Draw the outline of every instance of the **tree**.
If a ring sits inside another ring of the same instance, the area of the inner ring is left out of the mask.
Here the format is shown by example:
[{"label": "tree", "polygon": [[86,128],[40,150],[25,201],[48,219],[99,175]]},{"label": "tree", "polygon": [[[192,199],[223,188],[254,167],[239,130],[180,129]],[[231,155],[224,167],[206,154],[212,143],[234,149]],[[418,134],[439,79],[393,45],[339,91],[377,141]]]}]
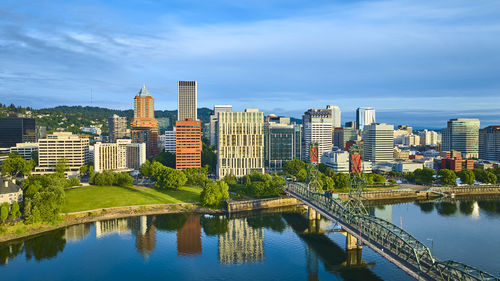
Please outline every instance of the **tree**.
[{"label": "tree", "polygon": [[337,173],[334,179],[335,185],[335,187],[339,189],[346,188],[349,186],[349,175],[345,173]]},{"label": "tree", "polygon": [[373,176],[373,181],[376,183],[381,184],[385,183],[386,179],[383,175],[377,174],[372,174]]},{"label": "tree", "polygon": [[8,204],[10,203],[2,203],[0,206],[0,220],[4,221],[8,218],[10,205]]},{"label": "tree", "polygon": [[438,172],[439,180],[441,184],[445,185],[449,185],[454,186],[457,184],[456,181],[457,177],[454,171],[447,169],[440,169]]},{"label": "tree", "polygon": [[323,181],[323,189],[326,190],[333,190],[335,186],[335,182],[334,182],[333,178],[329,177],[325,177]]},{"label": "tree", "polygon": [[1,168],[2,174],[7,175],[12,177],[16,177],[20,174],[29,175],[35,166],[35,162],[32,160],[26,160],[16,153],[9,153],[8,158],[3,161]]},{"label": "tree", "polygon": [[101,186],[112,186],[115,182],[115,174],[111,171],[106,170],[100,173],[96,173],[95,177],[94,178],[94,185]]},{"label": "tree", "polygon": [[365,178],[367,185],[373,185],[374,183],[374,177],[372,173],[365,173],[367,174],[363,174],[364,179]]},{"label": "tree", "polygon": [[55,171],[57,174],[61,174],[64,175],[66,170],[68,170],[68,161],[64,158],[60,158],[62,159],[58,159],[58,160],[55,167]]},{"label": "tree", "polygon": [[83,165],[80,169],[80,174],[81,176],[86,175],[89,169],[88,165]]},{"label": "tree", "polygon": [[414,182],[417,184],[424,184],[428,185],[432,184],[434,177],[435,173],[433,169],[428,168],[424,168],[422,169],[417,169],[412,173],[408,173],[407,178],[409,181]]},{"label": "tree", "polygon": [[128,187],[133,185],[133,180],[134,180],[132,176],[130,176],[130,174],[126,172],[122,172],[120,173],[116,173],[115,176],[114,181],[114,185],[120,186],[123,187]]},{"label": "tree", "polygon": [[182,186],[187,182],[187,178],[185,174],[181,171],[176,170],[165,166],[158,162],[154,162],[151,166],[151,176],[155,181],[155,187],[159,189],[171,188],[172,189],[177,189]]},{"label": "tree", "polygon": [[150,176],[151,172],[150,170],[151,166],[151,162],[148,160],[146,160],[139,168],[140,175],[143,177],[147,177]]},{"label": "tree", "polygon": [[212,173],[215,173],[215,171],[217,159],[215,151],[210,146],[205,143],[202,144],[201,161],[201,165],[204,166],[208,166],[208,171]]},{"label": "tree", "polygon": [[296,175],[297,181],[301,182],[305,182],[307,178],[308,174],[307,175],[307,171],[304,167],[304,169],[301,169]]},{"label": "tree", "polygon": [[230,174],[226,175],[223,179],[223,181],[227,183],[231,187],[236,185],[237,183],[236,177],[234,175]]},{"label": "tree", "polygon": [[285,162],[283,168],[284,171],[290,174],[298,177],[299,172],[302,170],[306,170],[306,163],[300,160],[295,158],[295,159],[288,161]]},{"label": "tree", "polygon": [[183,171],[187,178],[187,183],[189,184],[196,185],[202,187],[207,183],[211,181],[207,178],[208,171],[208,167],[203,167],[201,168],[192,168],[183,170]]},{"label": "tree", "polygon": [[72,177],[67,180],[66,188],[67,187],[79,186],[80,184],[80,180],[76,177]]},{"label": "tree", "polygon": [[154,162],[158,162],[167,167],[174,168],[175,170],[176,166],[176,157],[175,153],[173,153],[166,151],[162,151],[156,156],[151,160]]},{"label": "tree", "polygon": [[17,201],[14,201],[11,207],[10,216],[11,219],[15,219],[21,215],[20,210],[20,209],[19,205]]},{"label": "tree", "polygon": [[458,175],[462,184],[473,185],[475,182],[475,175],[473,171],[471,170],[464,170],[460,172],[459,171]]},{"label": "tree", "polygon": [[225,200],[229,198],[228,187],[227,183],[223,181],[219,181],[215,182],[211,182],[205,185],[203,190],[200,195],[200,201],[203,206],[217,206],[221,200]]}]

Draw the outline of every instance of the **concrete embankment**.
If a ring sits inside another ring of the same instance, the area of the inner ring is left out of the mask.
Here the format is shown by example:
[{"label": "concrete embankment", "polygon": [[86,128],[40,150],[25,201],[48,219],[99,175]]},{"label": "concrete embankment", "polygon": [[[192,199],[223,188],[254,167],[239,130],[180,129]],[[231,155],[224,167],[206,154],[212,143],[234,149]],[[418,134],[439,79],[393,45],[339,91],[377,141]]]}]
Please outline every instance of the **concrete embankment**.
[{"label": "concrete embankment", "polygon": [[[451,187],[430,188],[426,190],[417,190],[403,189],[397,190],[375,191],[371,191],[363,192],[362,196],[364,200],[374,201],[383,200],[400,199],[409,200],[407,199],[420,200],[430,199],[440,197],[464,196],[477,195],[500,195],[500,185],[492,185],[490,186],[473,186]],[[340,199],[347,201],[348,199],[348,193],[340,193],[338,195]]]},{"label": "concrete embankment", "polygon": [[255,210],[260,209],[282,207],[287,206],[291,206],[299,204],[303,204],[295,198],[285,197],[278,197],[280,198],[257,199],[253,200],[237,201],[230,199],[226,201],[227,205],[226,209],[227,209],[228,213],[234,212]]}]

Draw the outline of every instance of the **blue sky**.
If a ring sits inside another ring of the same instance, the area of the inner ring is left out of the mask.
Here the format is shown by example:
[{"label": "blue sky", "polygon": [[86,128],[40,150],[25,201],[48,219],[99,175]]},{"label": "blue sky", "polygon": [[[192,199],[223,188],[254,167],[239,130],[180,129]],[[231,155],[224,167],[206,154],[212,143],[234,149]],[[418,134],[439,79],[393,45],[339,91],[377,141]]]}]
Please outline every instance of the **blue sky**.
[{"label": "blue sky", "polygon": [[339,105],[343,112],[343,122],[353,120],[355,107],[372,106],[377,109],[377,121],[433,128],[444,127],[448,118],[476,117],[481,119],[481,126],[500,124],[500,1],[447,1],[322,1],[278,0],[145,1],[37,1],[1,0],[0,5],[0,102],[39,108],[58,105],[90,105],[90,93],[93,92],[93,105],[122,109],[132,108],[133,97],[144,82],[155,98],[157,109],[176,109],[176,80],[198,80],[198,106],[212,107],[216,104],[232,104],[236,110],[257,107],[265,112],[298,117],[309,108],[322,108],[329,104]]}]

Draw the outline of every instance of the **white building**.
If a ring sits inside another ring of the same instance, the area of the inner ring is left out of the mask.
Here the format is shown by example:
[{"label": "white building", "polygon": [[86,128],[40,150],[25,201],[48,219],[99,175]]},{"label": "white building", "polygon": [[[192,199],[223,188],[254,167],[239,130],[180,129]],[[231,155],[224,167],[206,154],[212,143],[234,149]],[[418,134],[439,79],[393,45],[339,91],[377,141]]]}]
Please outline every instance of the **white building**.
[{"label": "white building", "polygon": [[333,128],[336,128],[341,127],[341,111],[339,107],[335,105],[329,105],[328,104],[327,109],[331,110],[332,114],[332,122]]},{"label": "white building", "polygon": [[43,173],[48,172],[54,172],[56,164],[61,159],[65,159],[67,162],[69,173],[77,173],[82,166],[85,165],[86,161],[89,157],[88,153],[89,149],[89,137],[74,135],[70,132],[57,132],[47,136],[47,138],[43,139],[39,139],[38,143],[39,147],[38,152],[38,165],[34,171]]},{"label": "white building", "polygon": [[8,180],[4,178],[0,178],[0,204],[4,203],[8,203],[11,204],[16,201],[19,203],[23,201],[23,192],[21,188],[14,183],[15,181],[14,179],[10,180]]},{"label": "white building", "polygon": [[405,135],[403,138],[403,142],[402,144],[406,146],[416,146],[420,145],[420,136],[418,135],[411,134],[409,135]]},{"label": "white building", "polygon": [[321,163],[325,164],[327,167],[338,173],[340,172],[344,173],[348,173],[349,171],[349,152],[344,150],[337,149],[335,146],[330,152],[326,152],[324,153],[322,158],[321,159]]},{"label": "white building", "polygon": [[174,126],[173,130],[169,131],[165,131],[165,151],[175,154],[176,152],[176,130]]},{"label": "white building", "polygon": [[210,115],[209,130],[209,137],[210,145],[214,147],[216,147],[217,143],[217,127],[218,113],[221,112],[232,112],[232,105],[214,105],[214,113]]},{"label": "white building", "polygon": [[381,162],[392,161],[393,160],[394,134],[394,129],[393,125],[389,125],[384,123],[374,123],[366,126],[363,132],[364,150],[363,161],[369,161],[375,163]]},{"label": "white building", "polygon": [[321,158],[325,152],[330,152],[333,146],[332,137],[333,128],[332,111],[329,109],[310,109],[305,112],[302,118],[303,124],[303,136],[302,140],[303,144],[302,155],[302,161],[309,162],[310,158],[309,153],[309,147],[311,143],[318,143],[318,154]]},{"label": "white building", "polygon": [[93,125],[89,126],[91,127],[82,127],[79,129],[83,132],[89,133],[97,135],[101,135],[102,131],[100,128]]},{"label": "white building", "polygon": [[358,130],[362,130],[366,129],[364,127],[368,125],[372,124],[376,122],[375,109],[372,107],[361,107],[357,109],[356,114],[356,123],[358,127],[357,128]]},{"label": "white building", "polygon": [[16,145],[15,147],[11,147],[10,150],[11,153],[17,153],[21,155],[24,159],[28,160],[32,159],[32,153],[36,151],[38,151],[38,143],[16,143]]},{"label": "white building", "polygon": [[418,169],[422,169],[424,166],[424,164],[422,163],[410,162],[399,162],[401,163],[396,163],[393,168],[395,172],[404,173],[413,172]]},{"label": "white building", "polygon": [[96,143],[94,146],[94,168],[95,172],[100,172],[105,170],[120,171],[131,170],[138,169],[146,160],[146,152],[144,143],[140,144],[131,143],[131,139],[118,139],[116,143]]},{"label": "white building", "polygon": [[420,140],[420,145],[426,145],[435,146],[441,143],[441,134],[438,133],[434,131],[429,131],[426,129],[423,131],[419,132]]},{"label": "white building", "polygon": [[264,114],[256,109],[246,109],[245,112],[219,112],[217,124],[218,139],[217,150],[217,175],[219,179],[227,175],[231,174],[237,177],[241,177],[254,171],[264,173]]}]

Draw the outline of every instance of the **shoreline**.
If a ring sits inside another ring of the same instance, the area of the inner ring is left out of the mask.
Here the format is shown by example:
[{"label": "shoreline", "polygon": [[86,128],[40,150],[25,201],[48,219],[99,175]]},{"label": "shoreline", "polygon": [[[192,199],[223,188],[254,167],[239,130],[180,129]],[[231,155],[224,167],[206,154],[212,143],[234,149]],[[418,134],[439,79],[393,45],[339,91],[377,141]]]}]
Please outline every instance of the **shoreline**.
[{"label": "shoreline", "polygon": [[56,225],[41,225],[37,228],[31,228],[30,225],[26,225],[27,229],[26,233],[21,235],[9,234],[0,236],[0,244],[14,241],[31,237],[35,237],[43,233],[79,224],[89,223],[102,220],[115,219],[147,215],[155,215],[181,213],[219,214],[224,213],[224,209],[212,209],[199,206],[199,203],[169,203],[167,204],[161,204],[139,205],[114,207],[91,210],[69,213],[62,213],[60,214],[63,220],[62,222]]}]

